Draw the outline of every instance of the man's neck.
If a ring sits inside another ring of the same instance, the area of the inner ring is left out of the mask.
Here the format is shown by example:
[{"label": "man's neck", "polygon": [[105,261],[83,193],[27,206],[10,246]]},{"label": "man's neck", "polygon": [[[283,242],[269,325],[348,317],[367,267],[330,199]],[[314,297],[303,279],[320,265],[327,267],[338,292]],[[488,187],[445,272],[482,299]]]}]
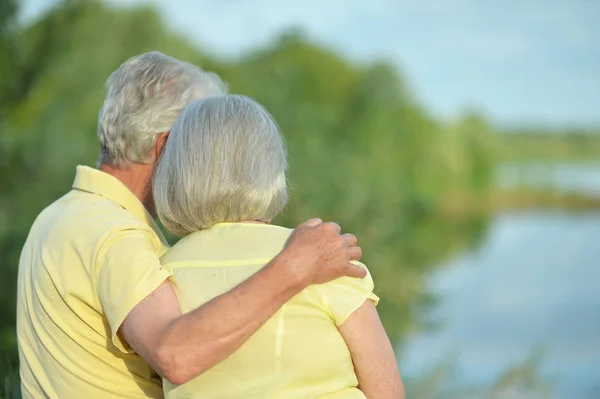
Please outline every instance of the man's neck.
[{"label": "man's neck", "polygon": [[142,203],[150,213],[154,216],[154,207],[152,199],[151,186],[151,181],[153,168],[153,164],[134,164],[126,168],[121,168],[102,163],[98,169],[115,177],[125,185]]}]

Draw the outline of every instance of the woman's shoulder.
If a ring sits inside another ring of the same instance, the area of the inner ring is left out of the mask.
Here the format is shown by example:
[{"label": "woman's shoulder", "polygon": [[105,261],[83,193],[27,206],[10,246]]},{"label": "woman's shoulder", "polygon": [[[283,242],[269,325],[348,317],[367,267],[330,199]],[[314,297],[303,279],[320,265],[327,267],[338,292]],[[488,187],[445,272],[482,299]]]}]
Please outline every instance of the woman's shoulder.
[{"label": "woman's shoulder", "polygon": [[364,290],[372,291],[374,288],[374,282],[371,274],[369,270],[366,265],[360,262],[356,261],[352,261],[352,263],[366,270],[367,274],[364,278],[358,278],[345,276],[331,281],[322,285],[324,289],[330,289],[334,290],[339,289],[346,290],[350,293],[354,290],[366,291]]},{"label": "woman's shoulder", "polygon": [[210,228],[187,235],[177,242],[161,259],[162,265],[184,262],[196,261],[205,262],[239,262],[269,259],[277,255],[284,246],[293,230],[282,226],[253,223],[221,223]]},{"label": "woman's shoulder", "polygon": [[342,277],[319,286],[324,303],[330,312],[333,319],[338,326],[342,324],[347,318],[352,313],[366,300],[370,300],[377,305],[379,298],[374,293],[374,284],[373,279],[367,267],[363,264],[359,262],[351,262],[367,270],[367,274],[365,278]]}]

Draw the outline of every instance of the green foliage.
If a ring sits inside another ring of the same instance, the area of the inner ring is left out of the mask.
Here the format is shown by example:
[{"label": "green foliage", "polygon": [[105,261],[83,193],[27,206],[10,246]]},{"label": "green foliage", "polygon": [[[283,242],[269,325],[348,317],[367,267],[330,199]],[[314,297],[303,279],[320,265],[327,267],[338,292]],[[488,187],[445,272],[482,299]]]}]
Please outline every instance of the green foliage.
[{"label": "green foliage", "polygon": [[[97,114],[104,97],[103,81],[128,57],[149,50],[158,50],[217,72],[229,83],[231,91],[250,95],[266,106],[278,121],[289,145],[292,201],[278,222],[290,226],[315,216],[338,221],[346,231],[357,232],[365,253],[365,261],[371,268],[382,300],[380,310],[389,333],[395,340],[421,322],[415,315],[415,306],[427,306],[434,302],[423,289],[424,273],[449,254],[475,241],[486,224],[485,218],[446,220],[439,211],[448,195],[456,191],[480,192],[489,188],[494,163],[495,136],[482,118],[472,114],[449,126],[433,119],[414,97],[397,68],[383,62],[355,66],[332,51],[309,42],[298,32],[287,32],[270,45],[228,63],[205,55],[184,39],[166,30],[160,16],[151,8],[113,9],[94,1],[63,1],[31,26],[18,26],[14,20],[16,2],[0,0],[0,130],[0,254],[0,359],[7,358],[13,366],[17,362],[15,338],[15,285],[19,253],[32,222],[41,209],[70,189],[76,163],[95,165],[98,152],[95,134]],[[4,361],[0,362],[0,376],[10,375]]]},{"label": "green foliage", "polygon": [[3,385],[0,385],[0,399],[20,399],[21,396],[18,371],[12,370],[10,366],[8,371],[0,382]]}]

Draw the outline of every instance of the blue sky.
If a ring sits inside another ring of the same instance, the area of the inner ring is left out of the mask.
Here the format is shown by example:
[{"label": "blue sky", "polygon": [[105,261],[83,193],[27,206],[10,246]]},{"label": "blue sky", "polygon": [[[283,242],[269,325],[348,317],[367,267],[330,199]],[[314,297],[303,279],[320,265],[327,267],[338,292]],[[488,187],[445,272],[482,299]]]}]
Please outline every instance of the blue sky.
[{"label": "blue sky", "polygon": [[[600,126],[600,0],[303,0],[297,2],[278,0],[108,0],[118,6],[152,2],[160,9],[169,25],[212,53],[233,56],[266,43],[288,26],[300,26],[314,39],[335,49],[357,62],[368,62],[376,57],[393,61],[408,79],[418,97],[434,113],[442,117],[452,117],[466,108],[477,108],[500,124],[530,123],[552,125]],[[51,0],[24,0],[23,15],[25,19],[34,18],[55,1]]]}]

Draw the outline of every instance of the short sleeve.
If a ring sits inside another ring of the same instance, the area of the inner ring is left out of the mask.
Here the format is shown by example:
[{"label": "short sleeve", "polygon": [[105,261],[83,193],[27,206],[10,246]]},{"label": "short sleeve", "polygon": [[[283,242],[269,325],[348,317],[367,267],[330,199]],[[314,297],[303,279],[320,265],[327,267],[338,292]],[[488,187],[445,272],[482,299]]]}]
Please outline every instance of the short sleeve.
[{"label": "short sleeve", "polygon": [[321,285],[321,292],[325,306],[330,311],[332,319],[338,327],[355,311],[367,300],[371,300],[376,306],[380,299],[373,293],[374,287],[374,283],[371,275],[365,265],[358,262],[354,262],[367,270],[367,275],[364,279],[348,277],[343,277]]},{"label": "short sleeve", "polygon": [[140,229],[130,229],[121,231],[113,235],[102,247],[98,252],[96,268],[96,289],[101,306],[110,326],[113,344],[121,351],[127,353],[133,352],[131,348],[118,333],[119,328],[132,309],[166,280],[172,274],[161,266],[158,254],[149,233]]}]

